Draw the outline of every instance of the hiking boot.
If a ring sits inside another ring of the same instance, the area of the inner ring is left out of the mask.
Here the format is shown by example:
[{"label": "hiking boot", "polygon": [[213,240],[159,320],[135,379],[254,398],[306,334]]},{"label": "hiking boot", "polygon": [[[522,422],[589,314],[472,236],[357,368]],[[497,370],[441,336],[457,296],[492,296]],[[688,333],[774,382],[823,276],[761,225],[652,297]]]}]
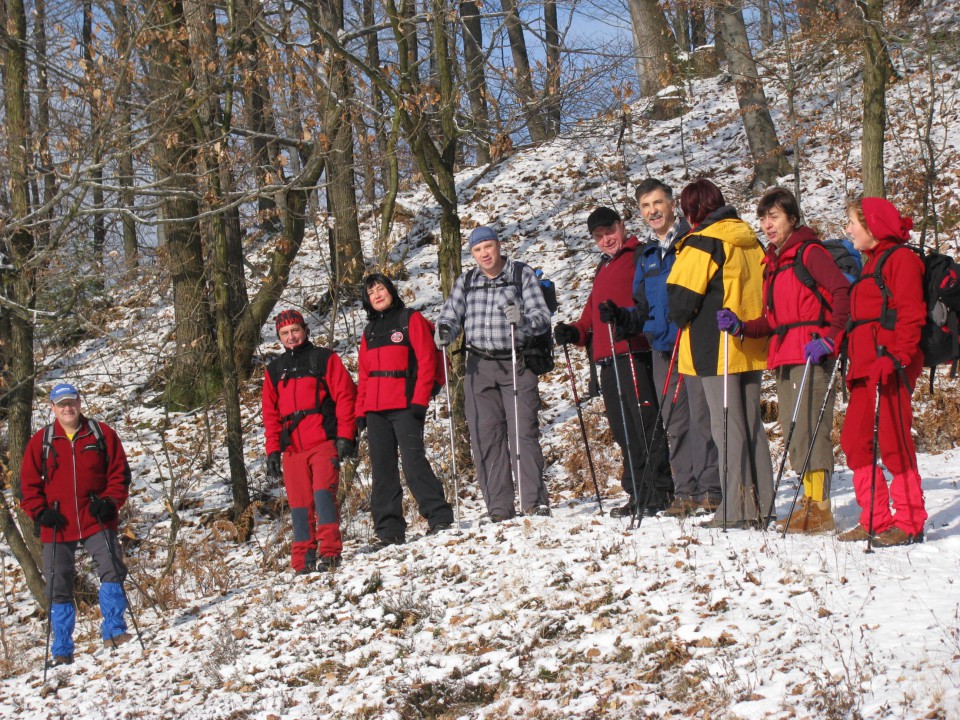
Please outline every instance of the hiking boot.
[{"label": "hiking boot", "polygon": [[649,500],[645,506],[645,514],[650,515],[655,515],[671,507],[673,502],[673,498],[672,494],[666,493],[655,493]]},{"label": "hiking boot", "polygon": [[426,536],[433,536],[448,530],[452,528],[452,523],[441,522],[434,525],[432,525],[426,533]]},{"label": "hiking boot", "polygon": [[401,545],[405,543],[405,537],[385,537],[381,538],[379,537],[369,545],[370,551],[377,551],[392,546]]},{"label": "hiking boot", "polygon": [[[111,638],[103,640],[103,644],[104,648],[110,649],[114,649],[124,644],[132,639],[132,636],[128,633],[122,633]],[[71,661],[72,663],[72,656]]]},{"label": "hiking boot", "polygon": [[54,655],[48,660],[47,667],[51,668],[64,665],[72,665],[74,661],[74,657],[71,653],[70,655]]},{"label": "hiking boot", "polygon": [[331,572],[337,569],[341,564],[342,560],[340,555],[335,556],[322,556],[318,562],[318,570],[321,571]]},{"label": "hiking boot", "polygon": [[790,516],[776,521],[775,526],[776,531],[782,533],[786,527],[786,533],[806,533],[812,503],[811,498],[807,496],[803,496]]},{"label": "hiking boot", "polygon": [[837,540],[841,542],[865,542],[870,536],[866,529],[859,524],[858,523],[855,527],[837,536]]},{"label": "hiking boot", "polygon": [[664,516],[669,517],[684,518],[696,514],[702,504],[691,497],[676,497],[671,505],[664,512]]},{"label": "hiking boot", "polygon": [[811,501],[810,504],[806,527],[806,533],[813,534],[827,532],[832,532],[835,528],[835,521],[833,516],[829,498],[822,501]]},{"label": "hiking boot", "polygon": [[510,520],[514,517],[511,515],[504,515],[496,513],[489,513],[485,519],[489,522],[495,524],[501,523]]},{"label": "hiking boot", "polygon": [[724,529],[724,527],[728,530],[732,529],[736,530],[753,529],[759,529],[757,521],[745,519],[735,520],[727,520],[724,525],[723,517],[719,514],[715,514],[711,519],[700,524],[699,527],[710,529]]},{"label": "hiking boot", "polygon": [[922,531],[917,534],[909,534],[897,526],[893,526],[877,536],[873,540],[873,545],[879,547],[889,547],[910,545],[924,542],[924,535]]},{"label": "hiking boot", "polygon": [[547,517],[551,516],[551,511],[548,505],[536,505],[523,513],[528,516],[536,516]]},{"label": "hiking boot", "polygon": [[613,518],[630,518],[636,514],[636,506],[631,502],[615,508],[609,511],[609,516]]}]

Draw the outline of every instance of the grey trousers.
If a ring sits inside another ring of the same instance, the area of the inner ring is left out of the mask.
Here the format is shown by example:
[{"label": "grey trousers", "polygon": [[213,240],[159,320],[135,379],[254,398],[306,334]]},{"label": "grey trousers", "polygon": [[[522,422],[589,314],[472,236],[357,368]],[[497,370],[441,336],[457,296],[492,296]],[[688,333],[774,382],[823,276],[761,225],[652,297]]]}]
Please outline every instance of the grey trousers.
[{"label": "grey trousers", "polygon": [[[789,451],[790,464],[794,472],[799,474],[810,446],[819,413],[824,401],[831,372],[833,368],[832,364],[812,365],[802,396]],[[797,399],[805,365],[789,365],[776,368],[776,377],[780,423],[786,441]],[[834,467],[833,446],[831,435],[836,388],[835,384],[827,403],[807,471],[825,470],[831,475]],[[829,483],[825,483],[825,498],[829,496]]]},{"label": "grey trousers", "polygon": [[[674,366],[662,413],[669,440],[669,461],[672,469],[675,495],[680,498],[700,500],[708,498],[719,501],[721,494],[717,447],[712,438],[709,412],[701,379],[696,376],[685,376],[674,404],[673,399],[680,376]],[[662,394],[670,363],[670,353],[653,350],[653,374],[658,392]]]},{"label": "grey trousers", "polygon": [[[70,603],[73,599],[76,549],[80,543],[96,563],[101,583],[122,583],[127,574],[116,532],[110,529],[106,529],[79,541],[44,543],[42,548],[43,570],[46,586],[46,592],[50,593],[50,584],[53,583],[53,603]],[[111,558],[108,543],[116,560],[116,568]]]},{"label": "grey trousers", "polygon": [[537,376],[527,368],[517,374],[517,412],[519,432],[520,478],[515,478],[517,425],[515,425],[512,368],[511,360],[486,360],[468,352],[464,387],[466,412],[477,479],[489,514],[504,517],[514,517],[514,486],[519,489],[522,512],[531,511],[539,505],[549,505],[549,499],[543,479],[544,460],[539,441],[539,420],[540,398]]},{"label": "grey trousers", "polygon": [[[726,422],[726,444],[724,440],[724,376],[705,376],[701,378],[709,410],[712,435],[719,452],[723,498],[716,517],[732,522],[743,520],[754,522],[765,517],[770,507],[773,495],[773,471],[768,442],[761,418],[760,399],[762,371],[728,374],[728,410]],[[725,443],[727,475],[725,481],[723,476]]]}]

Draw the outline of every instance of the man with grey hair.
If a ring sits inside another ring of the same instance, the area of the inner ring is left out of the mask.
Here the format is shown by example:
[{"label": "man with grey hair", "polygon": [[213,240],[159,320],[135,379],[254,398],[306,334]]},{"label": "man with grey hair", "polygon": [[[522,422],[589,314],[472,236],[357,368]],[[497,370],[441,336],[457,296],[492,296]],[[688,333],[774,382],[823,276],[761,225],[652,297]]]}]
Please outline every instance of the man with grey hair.
[{"label": "man with grey hair", "polygon": [[[438,320],[435,339],[439,346],[446,347],[464,332],[466,354],[465,405],[477,478],[491,522],[498,522],[515,517],[514,486],[519,490],[521,512],[528,515],[550,516],[549,499],[543,479],[543,454],[539,442],[539,383],[537,375],[524,365],[521,351],[535,337],[550,330],[550,315],[533,268],[504,256],[498,236],[490,227],[480,226],[472,231],[468,245],[477,266],[465,272],[457,279]],[[516,356],[517,368],[511,364]]]}]

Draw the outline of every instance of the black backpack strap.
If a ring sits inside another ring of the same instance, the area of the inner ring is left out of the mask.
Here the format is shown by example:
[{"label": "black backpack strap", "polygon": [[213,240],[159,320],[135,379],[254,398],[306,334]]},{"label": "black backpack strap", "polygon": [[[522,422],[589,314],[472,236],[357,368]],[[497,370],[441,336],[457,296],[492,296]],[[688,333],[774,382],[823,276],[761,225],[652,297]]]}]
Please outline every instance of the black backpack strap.
[{"label": "black backpack strap", "polygon": [[[305,417],[315,414],[321,414],[325,433],[330,440],[336,437],[337,423],[335,404],[331,396],[329,387],[325,379],[327,367],[327,362],[332,352],[327,349],[314,346],[311,350],[308,373],[315,378],[315,399],[314,406],[308,409],[297,411],[281,418],[280,448],[282,452],[292,443],[292,435],[298,425]],[[320,387],[324,389],[325,396],[321,402],[320,395]]]},{"label": "black backpack strap", "polygon": [[52,455],[54,464],[56,461],[56,452],[52,444],[54,433],[54,424],[50,423],[45,427],[42,442],[42,447],[40,473],[44,483],[49,482],[49,476],[48,472],[50,465],[49,459]]}]

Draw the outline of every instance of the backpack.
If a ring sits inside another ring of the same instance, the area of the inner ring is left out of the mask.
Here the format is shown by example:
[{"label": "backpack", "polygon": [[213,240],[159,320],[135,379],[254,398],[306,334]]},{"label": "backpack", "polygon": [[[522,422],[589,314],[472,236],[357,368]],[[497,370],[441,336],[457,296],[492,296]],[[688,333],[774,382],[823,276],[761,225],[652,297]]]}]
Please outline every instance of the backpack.
[{"label": "backpack", "polygon": [[[292,442],[292,434],[300,422],[307,416],[321,413],[324,430],[328,438],[336,437],[338,421],[336,415],[335,403],[332,398],[325,378],[328,360],[333,351],[327,348],[313,346],[310,350],[309,364],[306,369],[297,368],[291,373],[286,367],[280,374],[282,356],[268,365],[267,371],[275,388],[279,389],[282,382],[301,377],[312,376],[316,378],[314,408],[297,411],[281,418],[280,448],[282,453]],[[321,403],[319,395],[321,386],[326,395]]]},{"label": "backpack", "polygon": [[[412,380],[415,376],[415,369],[416,365],[415,354],[409,340],[409,328],[410,318],[414,310],[404,307],[401,316],[401,326],[405,331],[403,335],[403,342],[399,345],[404,345],[408,348],[410,357],[406,371],[371,371],[371,376],[394,377],[402,377]],[[435,346],[436,358],[434,380],[430,398],[436,397],[444,387],[447,379],[445,370],[446,366],[444,349]],[[427,325],[432,339],[435,329],[435,324],[421,314]],[[364,329],[364,336],[369,337],[372,321]],[[408,393],[413,392],[408,384]]]},{"label": "backpack", "polygon": [[[859,252],[855,250],[852,242],[845,238],[822,241],[812,240],[804,241],[797,250],[791,263],[778,268],[774,271],[773,276],[787,270],[793,270],[798,280],[814,295],[822,307],[817,320],[801,321],[780,325],[772,330],[781,338],[790,329],[803,326],[827,327],[826,314],[833,309],[802,260],[809,246],[821,245],[827,251],[838,268],[851,283],[855,282],[860,276],[862,268],[862,260]],[[765,302],[770,311],[774,309],[774,296],[772,292]]]},{"label": "backpack", "polygon": [[950,376],[955,378],[960,354],[960,334],[958,330],[958,313],[960,309],[960,266],[950,257],[934,251],[929,251],[908,245],[898,245],[885,251],[878,259],[874,272],[859,278],[857,282],[871,277],[881,291],[882,300],[880,317],[875,319],[848,323],[848,329],[867,322],[879,321],[884,328],[889,330],[893,328],[896,320],[896,313],[887,307],[890,292],[882,277],[883,266],[892,253],[902,247],[917,253],[924,265],[923,295],[927,311],[924,325],[921,330],[920,346],[924,359],[923,366],[930,368],[930,390],[932,394],[936,366],[945,363],[950,363]]},{"label": "backpack", "polygon": [[[42,443],[42,447],[40,472],[43,482],[49,482],[48,472],[49,460],[50,456],[56,457],[56,452],[52,444],[54,433],[54,423],[50,423],[45,428]],[[98,421],[90,418],[86,418],[89,427],[95,439],[95,447],[104,459],[104,468],[109,467],[109,460],[107,448],[103,432]]]},{"label": "backpack", "polygon": [[[549,327],[546,331],[529,339],[526,345],[520,350],[525,366],[537,375],[541,375],[551,372],[554,368],[554,339],[552,331]],[[541,268],[533,269],[546,305],[552,316],[556,312],[559,306],[555,285],[552,281],[545,277]],[[523,294],[522,269],[530,266],[518,261],[513,261],[513,282],[507,284],[517,287],[521,300]],[[466,296],[474,288],[473,284],[479,269],[475,267],[469,271],[465,279],[464,290]]]}]

